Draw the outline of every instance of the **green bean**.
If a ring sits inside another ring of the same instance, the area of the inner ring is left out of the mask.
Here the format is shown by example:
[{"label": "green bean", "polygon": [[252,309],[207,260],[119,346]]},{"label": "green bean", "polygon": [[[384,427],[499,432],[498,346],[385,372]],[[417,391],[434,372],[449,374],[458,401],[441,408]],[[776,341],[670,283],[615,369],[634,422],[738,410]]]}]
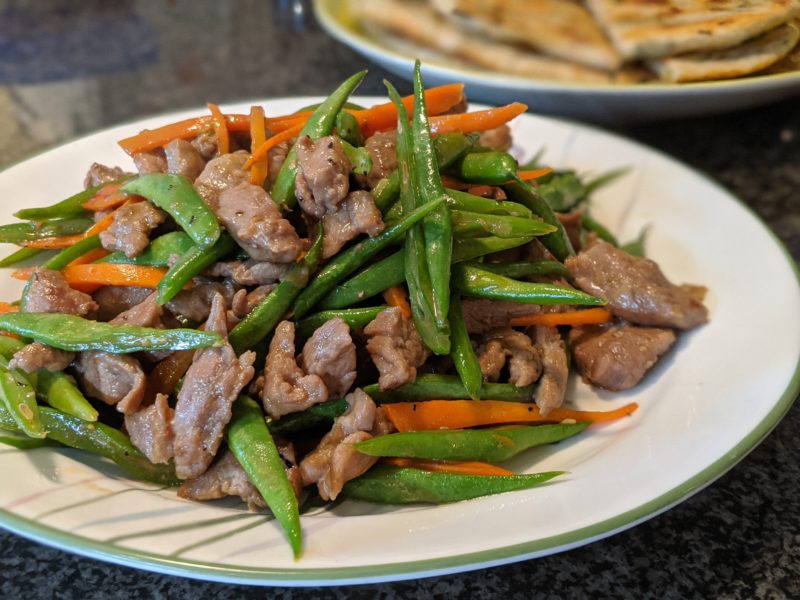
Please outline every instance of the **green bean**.
[{"label": "green bean", "polygon": [[537,180],[537,191],[553,210],[559,212],[567,212],[573,209],[588,197],[588,191],[578,175],[574,171],[568,170],[555,171]]},{"label": "green bean", "polygon": [[496,214],[501,215],[506,214],[512,216],[531,218],[533,215],[531,210],[525,206],[521,204],[509,201],[500,201],[471,194],[461,191],[448,188],[447,191],[450,198],[448,204],[451,208],[461,210],[487,214]]},{"label": "green bean", "polygon": [[404,262],[404,252],[401,250],[369,266],[351,278],[335,288],[319,302],[318,308],[322,310],[335,309],[341,309],[358,303],[384,291],[392,286],[399,285],[405,281]]},{"label": "green bean", "polygon": [[380,210],[383,215],[387,215],[387,213],[393,206],[397,206],[396,200],[398,199],[400,191],[400,178],[399,173],[396,169],[387,177],[381,179],[370,192],[372,194],[376,207]]},{"label": "green bean", "polygon": [[45,268],[59,271],[66,267],[68,264],[92,250],[102,247],[101,241],[99,235],[93,235],[83,239],[68,247],[63,249],[47,261],[42,266]]},{"label": "green bean", "polygon": [[454,176],[463,181],[477,184],[492,185],[501,185],[510,181],[517,175],[518,163],[511,155],[505,152],[491,151],[487,152],[470,153],[464,156],[460,161],[456,162],[450,170]]},{"label": "green bean", "polygon": [[46,438],[31,438],[24,435],[0,435],[0,443],[14,447],[21,450],[29,450],[39,448],[45,446],[61,446],[58,443]]},{"label": "green bean", "polygon": [[0,261],[0,268],[10,267],[11,266],[34,257],[43,252],[43,250],[34,248],[22,247],[12,253],[1,260]]},{"label": "green bean", "polygon": [[614,169],[600,175],[584,184],[585,186],[587,196],[591,195],[596,190],[610,183],[625,174],[629,172],[630,168],[628,167],[622,167],[620,168]]},{"label": "green bean", "polygon": [[23,348],[26,344],[20,340],[4,335],[0,335],[0,355],[10,360],[16,352]]},{"label": "green bean", "polygon": [[150,173],[134,179],[122,187],[121,191],[128,194],[135,194],[147,198],[150,202],[166,211],[189,236],[197,246],[206,248],[215,243],[220,236],[221,230],[215,215],[187,178],[181,175],[166,173]]},{"label": "green bean", "polygon": [[547,260],[539,260],[535,261],[519,261],[500,263],[480,263],[480,268],[493,273],[507,277],[517,279],[522,277],[535,276],[568,277],[569,273],[565,266],[561,263],[557,261]]},{"label": "green bean", "polygon": [[450,212],[454,232],[461,237],[481,236],[487,234],[502,238],[509,238],[544,235],[553,232],[556,228],[538,219],[525,218],[501,215],[485,214],[456,210]]},{"label": "green bean", "polygon": [[159,305],[165,304],[177,295],[191,279],[215,263],[234,251],[238,246],[231,236],[225,231],[211,247],[194,246],[174,263],[157,285],[157,294],[156,298]]},{"label": "green bean", "polygon": [[45,434],[40,420],[38,406],[36,402],[36,393],[28,377],[21,370],[9,368],[7,359],[3,357],[0,361],[0,403],[11,416],[19,429],[26,435],[33,438],[44,438]]},{"label": "green bean", "polygon": [[620,248],[632,256],[641,257],[645,257],[645,244],[648,232],[650,227],[646,226],[642,228],[642,229],[636,239],[620,246]]},{"label": "green bean", "polygon": [[571,424],[561,424],[481,429],[422,431],[396,433],[378,437],[354,444],[353,447],[360,452],[371,456],[386,457],[398,457],[456,461],[502,462],[530,448],[563,440],[580,433],[590,425],[589,421]]},{"label": "green bean", "polygon": [[355,147],[343,139],[339,139],[345,155],[352,166],[352,172],[356,174],[366,176],[372,170],[372,159],[370,154],[365,147]]},{"label": "green bean", "polygon": [[483,378],[479,362],[471,343],[467,329],[464,321],[460,299],[458,294],[453,294],[451,298],[451,308],[449,317],[452,345],[452,355],[455,366],[466,391],[473,400],[478,400]]},{"label": "green bean", "polygon": [[328,293],[342,280],[384,249],[398,240],[417,222],[442,202],[440,199],[419,207],[406,216],[399,222],[387,228],[378,236],[361,241],[333,257],[317,274],[313,281],[298,295],[294,308],[294,315],[296,319],[305,315]]},{"label": "green bean", "polygon": [[38,394],[43,397],[49,405],[65,413],[90,422],[98,421],[98,412],[83,395],[70,376],[63,372],[52,372],[46,369],[38,370],[39,383],[37,389]]},{"label": "green bean", "polygon": [[339,310],[329,310],[316,313],[305,318],[297,323],[296,333],[297,339],[306,339],[310,337],[316,329],[320,327],[333,318],[340,318],[352,329],[360,329],[364,327],[377,317],[378,314],[387,308],[386,304],[382,306]]},{"label": "green bean", "polygon": [[[319,102],[308,105],[296,110],[294,114],[305,112],[311,112],[315,110],[323,103]],[[365,107],[349,101],[344,103],[343,109],[356,110],[365,110]]]},{"label": "green bean", "polygon": [[233,415],[226,434],[228,446],[283,528],[289,540],[295,559],[299,558],[302,552],[302,535],[299,516],[298,502],[293,488],[286,475],[285,466],[265,421],[262,410],[254,400],[246,396],[240,396],[233,404]]},{"label": "green bean", "polygon": [[276,420],[267,416],[267,424],[272,434],[284,435],[315,428],[322,426],[329,426],[335,418],[341,415],[347,410],[348,406],[347,400],[343,397],[334,400],[330,400],[313,406],[303,411],[285,415]]},{"label": "green bean", "polygon": [[453,264],[473,259],[490,254],[521,246],[531,241],[534,238],[528,236],[513,238],[500,238],[493,236],[489,237],[458,239],[454,240],[453,257]]},{"label": "green bean", "polygon": [[603,225],[587,214],[584,213],[581,218],[581,224],[584,229],[596,233],[599,238],[614,246],[618,247],[619,243],[615,236]]},{"label": "green bean", "polygon": [[390,504],[431,503],[436,504],[455,502],[488,495],[527,489],[538,486],[564,473],[563,471],[555,471],[533,474],[499,476],[469,475],[426,471],[418,469],[378,466],[357,478],[348,482],[343,489],[343,495],[349,498],[372,502]]},{"label": "green bean", "polygon": [[583,305],[598,306],[606,304],[604,300],[569,287],[546,283],[533,283],[515,280],[480,268],[472,264],[461,263],[453,267],[453,279],[455,287],[464,295],[497,300],[507,300],[520,303],[544,305],[564,304],[569,305]]},{"label": "green bean", "polygon": [[[167,485],[178,485],[180,482],[175,475],[173,465],[154,465],[131,443],[128,437],[118,430],[99,422],[88,422],[49,407],[41,406],[39,412],[42,427],[47,433],[47,438],[68,446],[102,456],[111,460],[136,479]],[[8,411],[0,404],[0,429],[16,431],[18,427]]]},{"label": "green bean", "polygon": [[354,146],[358,147],[363,146],[363,138],[358,120],[350,113],[344,110],[340,110],[336,118],[335,125],[336,132],[340,139]]},{"label": "green bean", "polygon": [[70,351],[101,350],[116,354],[144,351],[172,351],[201,348],[222,345],[222,340],[217,334],[190,329],[159,329],[129,325],[114,325],[103,322],[97,322],[72,315],[56,313],[19,313],[0,314],[0,330],[9,331],[59,349]]},{"label": "green bean", "polygon": [[130,178],[131,175],[112,181],[99,184],[77,193],[71,196],[66,199],[47,207],[22,209],[13,214],[20,219],[38,221],[86,216],[91,213],[83,208],[83,204],[92,198],[103,188],[109,185],[123,182]]},{"label": "green bean", "polygon": [[[315,141],[330,134],[335,125],[337,116],[351,94],[359,86],[367,71],[362,71],[352,76],[345,81],[323,102],[316,108],[299,133],[298,138],[308,136]],[[296,151],[296,143],[288,152],[271,189],[271,197],[280,207],[291,208],[296,204],[295,191],[295,186],[297,170]]]},{"label": "green bean", "polygon": [[169,267],[171,258],[175,256],[182,257],[196,248],[191,238],[184,231],[175,231],[163,235],[153,240],[141,254],[133,258],[128,258],[122,251],[117,251],[102,259],[98,262],[142,265],[160,267]]},{"label": "green bean", "polygon": [[319,229],[315,240],[307,254],[286,273],[277,287],[270,293],[241,321],[229,332],[229,341],[237,353],[241,353],[257,344],[269,334],[289,310],[293,302],[307,285],[321,258],[324,233],[321,221]]},{"label": "green bean", "polygon": [[75,217],[48,221],[44,222],[16,223],[0,226],[0,243],[20,244],[45,238],[79,234],[84,232],[94,223],[91,219]]},{"label": "green bean", "polygon": [[540,240],[551,253],[559,260],[563,262],[568,256],[574,255],[574,250],[565,230],[550,206],[529,183],[520,180],[513,183],[502,186],[509,198],[526,206],[547,223],[558,228],[555,232],[541,237]]},{"label": "green bean", "polygon": [[[407,402],[420,401],[434,399],[468,399],[470,396],[459,377],[448,375],[423,374],[417,376],[416,380],[394,389],[381,390],[377,383],[364,386],[363,390],[378,403]],[[483,383],[478,391],[478,398],[516,402],[531,402],[536,386],[532,385],[519,387],[510,384],[490,383]]]}]

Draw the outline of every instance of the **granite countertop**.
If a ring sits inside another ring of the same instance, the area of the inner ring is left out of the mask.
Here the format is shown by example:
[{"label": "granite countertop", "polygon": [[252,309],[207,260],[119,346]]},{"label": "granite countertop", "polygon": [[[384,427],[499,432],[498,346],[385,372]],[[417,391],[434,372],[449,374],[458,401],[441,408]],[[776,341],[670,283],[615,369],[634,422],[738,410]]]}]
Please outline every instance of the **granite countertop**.
[{"label": "granite countertop", "polygon": [[[163,576],[75,556],[0,531],[0,598],[235,598],[278,597],[283,598],[528,597],[701,598],[799,598],[800,590],[800,411],[795,406],[765,441],[722,478],[666,513],[610,538],[554,556],[462,574],[389,584],[304,590],[283,588],[264,590]],[[66,140],[109,125],[175,109],[263,97],[326,93],[348,74],[365,66],[366,61],[318,30],[309,14],[302,21],[288,11],[289,2],[142,1],[32,2],[10,0],[0,6],[0,168]],[[796,99],[756,109],[711,117],[609,128],[666,152],[714,178],[748,204],[774,230],[796,262],[800,257],[800,115]],[[372,74],[360,92],[382,94],[382,70],[369,64]],[[302,22],[304,31],[290,31]]]}]

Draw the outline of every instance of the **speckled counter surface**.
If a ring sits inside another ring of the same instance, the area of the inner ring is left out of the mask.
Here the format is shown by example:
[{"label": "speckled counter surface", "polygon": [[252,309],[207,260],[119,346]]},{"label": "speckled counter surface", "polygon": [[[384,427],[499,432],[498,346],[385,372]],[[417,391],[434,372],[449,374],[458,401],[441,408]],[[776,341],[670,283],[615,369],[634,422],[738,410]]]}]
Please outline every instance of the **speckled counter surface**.
[{"label": "speckled counter surface", "polygon": [[[613,537],[554,556],[463,574],[389,584],[309,589],[257,588],[202,582],[154,574],[74,556],[0,531],[0,599],[211,598],[491,598],[800,598],[800,409],[794,407],[766,440],[723,477],[670,511]],[[366,62],[316,29],[308,16],[304,33],[288,32],[293,22],[280,7],[287,2],[144,1],[143,2],[0,2],[0,168],[32,153],[93,130],[149,114],[204,104],[262,97],[323,93]],[[793,100],[744,112],[704,118],[614,128],[619,132],[660,149],[710,175],[742,199],[771,226],[796,261],[800,258],[800,102]],[[384,74],[375,67],[360,92],[382,94],[380,81]]]}]

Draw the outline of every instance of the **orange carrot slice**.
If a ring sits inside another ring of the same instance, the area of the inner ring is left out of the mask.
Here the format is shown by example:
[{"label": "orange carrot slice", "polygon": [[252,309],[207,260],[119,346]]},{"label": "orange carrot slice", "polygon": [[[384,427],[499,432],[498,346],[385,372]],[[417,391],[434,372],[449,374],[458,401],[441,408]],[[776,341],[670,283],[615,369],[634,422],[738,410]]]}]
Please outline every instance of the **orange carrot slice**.
[{"label": "orange carrot slice", "polygon": [[67,283],[71,286],[75,284],[85,284],[133,286],[148,288],[156,288],[158,284],[166,273],[168,269],[155,267],[139,265],[102,263],[68,265],[62,273]]},{"label": "orange carrot slice", "polygon": [[400,308],[403,314],[408,318],[412,317],[411,309],[407,299],[405,288],[399,285],[397,286],[392,286],[383,292],[383,296],[388,304],[391,306]]},{"label": "orange carrot slice", "polygon": [[583,310],[555,313],[530,314],[512,318],[510,322],[511,326],[535,326],[539,325],[555,327],[556,326],[572,326],[598,324],[606,323],[612,320],[613,316],[610,311],[604,308],[597,307]]},{"label": "orange carrot slice", "polygon": [[383,463],[394,466],[419,469],[428,471],[457,474],[487,476],[508,475],[514,475],[514,472],[488,463],[473,461],[441,461],[425,459],[421,459],[394,457],[381,459]]},{"label": "orange carrot slice", "polygon": [[438,134],[452,132],[459,132],[464,133],[489,130],[504,124],[523,113],[527,110],[527,105],[516,102],[496,108],[466,113],[436,116],[430,118],[431,134]]}]

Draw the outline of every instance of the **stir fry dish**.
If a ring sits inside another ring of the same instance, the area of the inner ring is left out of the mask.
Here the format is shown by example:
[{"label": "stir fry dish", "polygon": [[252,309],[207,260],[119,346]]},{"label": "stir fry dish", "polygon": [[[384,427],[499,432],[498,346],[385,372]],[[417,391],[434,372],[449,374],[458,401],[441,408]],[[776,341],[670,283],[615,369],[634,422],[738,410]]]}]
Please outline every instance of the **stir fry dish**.
[{"label": "stir fry dish", "polygon": [[527,109],[519,103],[469,113],[461,84],[424,89],[417,63],[412,96],[402,98],[387,81],[389,102],[366,108],[348,102],[366,72],[348,78],[323,102],[288,115],[269,115],[258,105],[245,114],[225,114],[212,103],[209,115],[172,123],[119,141],[138,171],[92,164],[82,191],[50,206],[18,210],[19,222],[0,226],[0,241],[20,246],[0,264],[26,283],[21,298],[0,304],[0,441],[22,448],[65,446],[104,456],[134,478],[178,487],[179,497],[197,501],[237,496],[252,510],[269,509],[284,530],[296,558],[302,552],[301,509],[345,498],[391,504],[452,502],[543,485],[563,472],[515,473],[501,464],[528,449],[564,440],[633,413],[636,403],[601,412],[577,410],[565,396],[571,370],[592,386],[617,391],[636,386],[682,332],[707,322],[703,287],[671,284],[655,262],[643,257],[643,239],[622,246],[589,212],[587,198],[620,172],[585,180],[572,171],[555,171],[534,161],[522,166],[512,156],[509,122]]}]

